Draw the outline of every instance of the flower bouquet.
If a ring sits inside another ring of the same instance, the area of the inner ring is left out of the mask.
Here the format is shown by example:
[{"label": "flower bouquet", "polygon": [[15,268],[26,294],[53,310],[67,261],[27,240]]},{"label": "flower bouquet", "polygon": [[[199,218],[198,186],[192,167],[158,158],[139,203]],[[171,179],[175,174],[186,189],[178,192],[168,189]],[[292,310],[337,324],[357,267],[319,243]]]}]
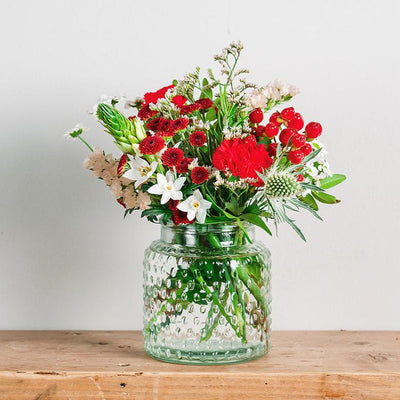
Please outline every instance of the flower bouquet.
[{"label": "flower bouquet", "polygon": [[115,157],[89,145],[82,137],[83,128],[77,127],[67,135],[80,140],[92,150],[84,164],[98,178],[104,181],[127,214],[139,209],[144,217],[161,225],[161,239],[153,242],[146,252],[144,264],[144,323],[145,349],[151,356],[165,361],[187,363],[228,363],[252,359],[264,355],[269,347],[270,321],[270,253],[262,244],[254,241],[254,225],[268,233],[281,222],[287,222],[303,240],[303,234],[290,215],[301,210],[306,210],[318,218],[319,203],[335,204],[340,201],[325,191],[342,182],[345,175],[331,174],[326,158],[326,152],[319,139],[323,127],[317,122],[304,123],[302,115],[290,106],[271,112],[276,107],[292,99],[299,92],[295,87],[276,81],[261,87],[246,81],[248,70],[237,68],[243,46],[239,43],[233,43],[214,58],[222,68],[217,77],[209,68],[207,77],[200,78],[200,68],[167,86],[133,101],[125,101],[127,116],[117,107],[122,99],[112,98],[96,104],[94,111],[97,118],[114,140],[122,155]]}]

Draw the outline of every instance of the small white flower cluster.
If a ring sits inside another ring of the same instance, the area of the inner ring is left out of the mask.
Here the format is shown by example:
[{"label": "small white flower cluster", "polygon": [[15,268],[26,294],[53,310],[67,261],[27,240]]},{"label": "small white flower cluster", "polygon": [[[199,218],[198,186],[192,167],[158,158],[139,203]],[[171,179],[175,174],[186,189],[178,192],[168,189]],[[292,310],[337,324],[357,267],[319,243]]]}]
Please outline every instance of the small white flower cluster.
[{"label": "small white flower cluster", "polygon": [[279,101],[288,96],[293,97],[299,93],[299,89],[293,85],[284,83],[277,79],[270,83],[264,88],[263,93],[267,98],[267,99],[271,99],[275,101]]},{"label": "small white flower cluster", "polygon": [[[230,181],[226,178],[222,178],[219,169],[214,172],[216,180],[213,185],[218,188],[220,186],[224,186],[229,187],[233,189],[245,189],[249,187],[249,183],[248,180],[250,179],[240,179],[236,181]],[[229,174],[227,170],[226,174]]]},{"label": "small white flower cluster", "polygon": [[325,149],[322,144],[319,140],[313,140],[313,147],[316,149],[322,149],[314,159],[310,163],[308,170],[309,176],[310,174],[317,184],[318,184],[320,180],[332,175],[329,164],[327,158],[328,153]]},{"label": "small white flower cluster", "polygon": [[276,80],[270,83],[262,88],[257,88],[253,90],[250,94],[246,96],[246,104],[250,109],[259,108],[266,108],[270,100],[277,102],[281,101],[285,99],[293,97],[299,93],[299,90],[295,86],[283,83],[282,81],[276,79]]},{"label": "small white flower cluster", "polygon": [[162,98],[158,99],[156,104],[150,104],[150,109],[157,112],[161,113],[164,117],[172,119],[177,119],[180,115],[180,111],[178,107],[174,104],[172,103],[172,99],[175,95],[173,90],[169,89],[166,93],[164,98]]},{"label": "small white flower cluster", "polygon": [[190,129],[190,130],[194,131],[199,130],[205,131],[210,129],[210,125],[209,121],[206,121],[204,122],[196,117],[192,119],[192,123]]},{"label": "small white flower cluster", "polygon": [[244,47],[242,42],[240,41],[236,41],[238,42],[233,42],[227,47],[222,49],[221,53],[215,56],[214,55],[214,60],[221,62],[222,65],[224,65],[224,62],[229,54],[233,55],[237,58],[240,54]]},{"label": "small white flower cluster", "polygon": [[238,126],[234,126],[236,127],[226,128],[223,130],[224,138],[228,140],[234,139],[237,138],[243,139],[250,135],[250,130],[244,131],[242,127]]},{"label": "small white flower cluster", "polygon": [[246,104],[250,109],[261,108],[263,109],[267,107],[268,100],[265,94],[259,89],[255,89],[247,96],[246,97]]},{"label": "small white flower cluster", "polygon": [[127,209],[139,208],[143,210],[147,209],[151,202],[150,196],[146,193],[140,191],[136,192],[130,180],[122,176],[123,177],[118,176],[118,161],[113,158],[112,154],[105,155],[100,148],[95,147],[93,152],[84,160],[84,167],[92,171],[93,175],[103,180],[109,188],[117,200],[121,199]]}]

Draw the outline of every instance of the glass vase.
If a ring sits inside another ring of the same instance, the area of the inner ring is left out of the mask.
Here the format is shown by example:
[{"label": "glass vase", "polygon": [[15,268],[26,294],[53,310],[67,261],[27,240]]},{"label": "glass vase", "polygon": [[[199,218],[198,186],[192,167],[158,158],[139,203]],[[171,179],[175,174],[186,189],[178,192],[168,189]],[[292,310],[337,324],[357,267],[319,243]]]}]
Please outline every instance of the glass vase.
[{"label": "glass vase", "polygon": [[193,224],[176,226],[161,225],[161,239],[154,241],[146,251],[144,261],[144,347],[147,354],[162,361],[187,364],[220,364],[241,362],[258,358],[266,354],[270,346],[270,268],[271,264],[269,251],[263,244],[254,241],[254,226],[249,224],[243,230],[236,224],[226,224],[204,225]]}]

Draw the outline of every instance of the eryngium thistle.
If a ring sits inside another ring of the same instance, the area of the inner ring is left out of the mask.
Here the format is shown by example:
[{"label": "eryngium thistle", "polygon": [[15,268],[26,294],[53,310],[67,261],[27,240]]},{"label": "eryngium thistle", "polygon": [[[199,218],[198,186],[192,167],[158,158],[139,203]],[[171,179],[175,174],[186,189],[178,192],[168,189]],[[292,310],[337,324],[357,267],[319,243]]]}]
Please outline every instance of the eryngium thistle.
[{"label": "eryngium thistle", "polygon": [[300,192],[301,188],[299,183],[294,175],[287,173],[280,173],[276,172],[266,177],[265,182],[265,192],[268,197],[277,198],[289,198],[294,196]]}]

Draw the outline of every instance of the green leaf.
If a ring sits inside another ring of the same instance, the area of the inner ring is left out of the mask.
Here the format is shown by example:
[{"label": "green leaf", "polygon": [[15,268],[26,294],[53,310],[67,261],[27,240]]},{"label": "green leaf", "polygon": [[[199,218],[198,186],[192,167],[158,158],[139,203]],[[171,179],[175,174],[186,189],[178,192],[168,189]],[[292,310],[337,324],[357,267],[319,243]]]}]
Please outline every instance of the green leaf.
[{"label": "green leaf", "polygon": [[249,243],[252,243],[252,241],[250,237],[249,237],[246,229],[242,222],[238,217],[237,220],[236,219],[238,225],[242,230],[244,234],[244,235]]},{"label": "green leaf", "polygon": [[320,187],[323,189],[327,189],[335,186],[339,184],[345,180],[346,178],[346,176],[342,174],[334,174],[332,175],[320,180]]},{"label": "green leaf", "polygon": [[294,222],[293,220],[289,218],[286,214],[283,214],[282,216],[283,218],[295,231],[302,239],[304,241],[306,241],[306,239],[304,235],[300,229]]},{"label": "green leaf", "polygon": [[311,194],[307,194],[306,196],[300,198],[300,201],[302,201],[305,203],[314,210],[317,211],[319,210],[319,208],[315,200]]},{"label": "green leaf", "polygon": [[212,89],[209,87],[209,83],[207,79],[205,77],[202,82],[202,89],[201,93],[200,98],[207,98],[212,99],[213,95]]},{"label": "green leaf", "polygon": [[309,189],[313,191],[322,192],[325,190],[317,186],[310,183],[307,183],[301,182],[301,184],[300,184],[303,189]]},{"label": "green leaf", "polygon": [[247,213],[249,214],[243,214],[239,217],[259,227],[272,236],[272,233],[264,221],[260,216],[253,214]]},{"label": "green leaf", "polygon": [[304,209],[308,211],[312,214],[318,219],[322,221],[322,219],[320,216],[314,209],[304,202],[296,198],[294,198],[290,200],[291,202],[299,207]]},{"label": "green leaf", "polygon": [[206,118],[207,121],[214,121],[217,117],[216,111],[214,107],[210,108],[206,114],[205,118]]},{"label": "green leaf", "polygon": [[322,203],[329,204],[335,204],[341,202],[335,196],[322,192],[320,192],[312,191],[312,194],[315,199]]}]

